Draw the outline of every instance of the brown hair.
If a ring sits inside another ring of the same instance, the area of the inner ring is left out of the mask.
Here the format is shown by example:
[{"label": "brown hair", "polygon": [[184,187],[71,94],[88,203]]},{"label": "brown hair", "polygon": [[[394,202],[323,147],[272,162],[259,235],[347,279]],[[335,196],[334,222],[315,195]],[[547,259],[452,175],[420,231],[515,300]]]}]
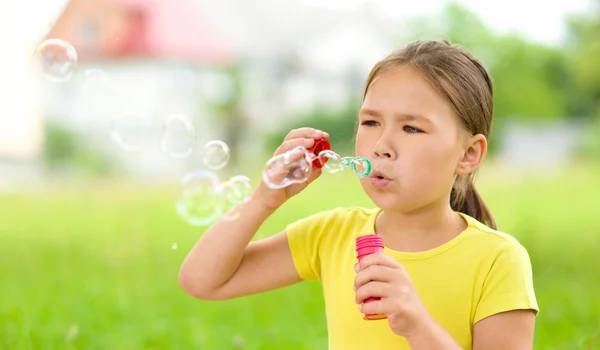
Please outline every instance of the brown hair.
[{"label": "brown hair", "polygon": [[[374,66],[368,77],[363,96],[363,101],[373,80],[380,74],[407,65],[414,67],[420,70],[438,90],[444,98],[448,101],[468,132],[472,135],[481,134],[488,138],[491,129],[493,110],[493,86],[491,78],[483,65],[462,46],[455,44],[451,44],[445,40],[419,40],[410,43],[404,48],[389,55]],[[475,173],[457,176],[451,192],[450,203],[453,210],[464,213],[497,230],[495,221],[489,209],[476,189],[474,183]]]}]

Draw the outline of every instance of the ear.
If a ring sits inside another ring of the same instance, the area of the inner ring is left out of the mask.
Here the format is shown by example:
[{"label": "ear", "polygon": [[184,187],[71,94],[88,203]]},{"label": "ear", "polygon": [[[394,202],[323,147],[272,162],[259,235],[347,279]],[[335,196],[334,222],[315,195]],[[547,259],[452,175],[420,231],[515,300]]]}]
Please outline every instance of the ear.
[{"label": "ear", "polygon": [[476,134],[468,138],[465,143],[465,150],[458,162],[455,172],[458,175],[464,175],[472,173],[480,166],[487,152],[487,140],[483,134]]}]

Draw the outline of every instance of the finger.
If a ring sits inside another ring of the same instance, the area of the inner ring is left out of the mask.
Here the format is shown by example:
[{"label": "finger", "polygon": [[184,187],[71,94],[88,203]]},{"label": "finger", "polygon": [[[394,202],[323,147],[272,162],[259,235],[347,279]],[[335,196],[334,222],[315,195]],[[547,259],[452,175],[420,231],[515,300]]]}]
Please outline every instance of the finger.
[{"label": "finger", "polygon": [[[306,138],[294,138],[296,139],[291,139],[283,142],[279,147],[275,153],[277,155],[290,151],[297,147],[301,147],[308,148],[312,147],[314,144],[314,139]],[[295,161],[300,159],[305,156],[304,152],[293,152],[289,154],[290,158],[289,161]]]},{"label": "finger", "polygon": [[355,303],[359,304],[364,302],[367,298],[374,297],[386,298],[392,296],[392,289],[390,283],[378,281],[371,281],[356,290]]},{"label": "finger", "polygon": [[296,129],[289,132],[287,136],[285,137],[284,141],[290,140],[296,138],[311,138],[316,140],[329,137],[329,134],[317,129],[308,127],[304,127]]},{"label": "finger", "polygon": [[355,277],[354,282],[354,287],[356,291],[363,286],[371,281],[390,282],[396,279],[395,277],[398,273],[398,271],[389,267],[385,266],[377,265],[373,265],[359,272]]},{"label": "finger", "polygon": [[373,254],[368,255],[361,259],[359,263],[359,271],[368,267],[372,265],[378,265],[387,266],[391,268],[400,269],[404,267],[400,264],[393,258],[389,255],[382,252],[378,252]]},{"label": "finger", "polygon": [[[283,182],[285,178],[289,176],[291,168],[300,166],[304,170],[309,171],[311,170],[302,165],[302,161],[306,156],[306,149],[303,145],[310,145],[315,141],[311,139],[294,139],[285,142],[279,147],[275,153],[275,156],[267,161],[266,168],[264,172],[264,178],[273,184],[279,184]],[[311,174],[307,174],[308,177]]]},{"label": "finger", "polygon": [[371,302],[365,303],[359,305],[359,311],[364,314],[383,315],[387,315],[393,307],[392,303],[390,299],[383,298],[380,300],[376,300]]}]

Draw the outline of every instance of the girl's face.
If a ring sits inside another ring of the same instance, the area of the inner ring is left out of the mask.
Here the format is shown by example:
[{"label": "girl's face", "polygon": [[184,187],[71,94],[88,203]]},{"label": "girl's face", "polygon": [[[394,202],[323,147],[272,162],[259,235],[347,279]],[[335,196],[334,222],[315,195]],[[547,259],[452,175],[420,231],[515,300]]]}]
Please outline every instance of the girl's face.
[{"label": "girl's face", "polygon": [[373,167],[372,174],[360,180],[363,189],[379,208],[406,212],[423,207],[442,200],[447,202],[459,161],[465,152],[464,131],[460,121],[449,104],[429,83],[417,69],[407,66],[393,71],[382,73],[376,77],[369,88],[359,112],[359,126],[356,138],[356,155],[371,160]]}]

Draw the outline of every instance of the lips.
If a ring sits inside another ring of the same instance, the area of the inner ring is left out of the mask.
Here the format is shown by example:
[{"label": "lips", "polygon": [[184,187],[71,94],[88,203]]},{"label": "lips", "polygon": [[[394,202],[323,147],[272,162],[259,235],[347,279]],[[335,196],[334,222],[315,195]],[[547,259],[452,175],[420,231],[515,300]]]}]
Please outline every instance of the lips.
[{"label": "lips", "polygon": [[387,187],[392,180],[384,173],[380,171],[375,171],[373,172],[372,172],[370,177],[371,179],[371,183],[374,187],[379,188]]},{"label": "lips", "polygon": [[391,179],[383,172],[379,170],[376,170],[372,172],[370,177],[372,178],[383,179],[390,181]]}]

